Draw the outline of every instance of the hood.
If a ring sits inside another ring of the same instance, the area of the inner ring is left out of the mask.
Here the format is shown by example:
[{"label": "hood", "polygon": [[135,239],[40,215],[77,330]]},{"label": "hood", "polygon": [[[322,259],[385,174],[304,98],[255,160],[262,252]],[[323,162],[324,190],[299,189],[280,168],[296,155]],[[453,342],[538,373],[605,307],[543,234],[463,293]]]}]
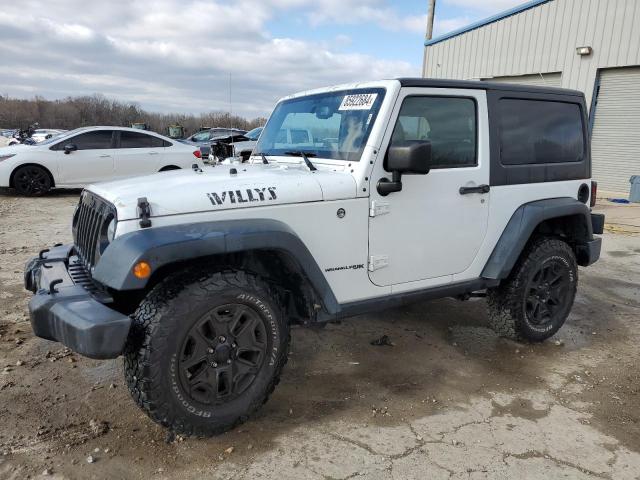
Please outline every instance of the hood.
[{"label": "hood", "polygon": [[[176,170],[122,180],[91,185],[87,189],[115,205],[119,220],[138,219],[137,199],[145,197],[149,203],[152,217],[209,211],[213,211],[340,199],[356,198],[356,183],[351,174],[342,171],[326,170],[319,166],[317,171],[311,172],[303,165],[280,165],[272,163],[268,165],[260,164],[243,164],[232,166],[204,166],[202,173],[191,170]],[[238,173],[232,174],[234,168]]]},{"label": "hood", "polygon": [[0,156],[4,155],[15,154],[20,153],[18,152],[25,151],[22,149],[29,147],[29,145],[17,144],[14,145],[2,147],[0,149]]},{"label": "hood", "polygon": [[231,144],[234,147],[235,151],[239,152],[239,151],[252,149],[256,146],[257,142],[257,140],[247,140],[245,141],[235,142]]}]

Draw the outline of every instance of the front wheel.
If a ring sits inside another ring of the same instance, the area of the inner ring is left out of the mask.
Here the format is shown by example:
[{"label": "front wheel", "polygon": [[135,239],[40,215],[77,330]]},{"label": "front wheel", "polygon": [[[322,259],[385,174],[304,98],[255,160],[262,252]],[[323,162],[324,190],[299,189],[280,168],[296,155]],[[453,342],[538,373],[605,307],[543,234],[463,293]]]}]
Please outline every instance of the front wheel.
[{"label": "front wheel", "polygon": [[52,181],[50,175],[44,168],[34,165],[27,165],[17,169],[13,177],[13,185],[15,189],[19,194],[27,196],[40,196],[49,192],[52,186]]},{"label": "front wheel", "polygon": [[266,401],[278,382],[283,367],[287,359],[289,340],[289,326],[281,310],[275,292],[259,277],[240,271],[200,275],[196,272],[168,278],[151,291],[134,314],[134,322],[125,355],[124,366],[126,380],[134,400],[153,420],[177,433],[198,436],[210,436],[222,433],[243,422]]},{"label": "front wheel", "polygon": [[510,274],[497,288],[489,289],[487,299],[489,323],[498,334],[515,340],[542,341],[554,335],[563,325],[571,310],[576,295],[578,276],[577,265],[574,252],[566,242],[555,238],[541,238],[532,242],[523,253]]}]

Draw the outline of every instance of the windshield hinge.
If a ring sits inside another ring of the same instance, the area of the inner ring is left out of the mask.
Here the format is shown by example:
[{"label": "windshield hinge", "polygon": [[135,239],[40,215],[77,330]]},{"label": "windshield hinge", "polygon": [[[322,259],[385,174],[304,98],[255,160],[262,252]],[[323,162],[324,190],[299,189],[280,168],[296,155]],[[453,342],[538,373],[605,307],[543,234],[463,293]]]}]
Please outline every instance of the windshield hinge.
[{"label": "windshield hinge", "polygon": [[150,221],[151,211],[150,206],[148,202],[146,197],[142,197],[137,200],[138,213],[140,220],[139,224],[141,228],[147,228],[152,226],[151,219]]},{"label": "windshield hinge", "polygon": [[388,255],[372,255],[369,258],[368,269],[370,272],[386,267],[389,263],[389,259]]},{"label": "windshield hinge", "polygon": [[378,200],[371,201],[369,216],[373,217],[386,214],[390,212],[390,203]]}]

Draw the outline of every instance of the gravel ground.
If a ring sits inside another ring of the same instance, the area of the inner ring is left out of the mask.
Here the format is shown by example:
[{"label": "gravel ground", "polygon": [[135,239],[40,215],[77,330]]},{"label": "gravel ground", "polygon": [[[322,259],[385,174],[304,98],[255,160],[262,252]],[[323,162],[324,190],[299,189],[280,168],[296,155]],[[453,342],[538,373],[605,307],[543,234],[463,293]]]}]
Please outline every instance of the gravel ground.
[{"label": "gravel ground", "polygon": [[[0,194],[0,478],[108,478],[341,479],[354,477],[370,479],[591,478],[640,478],[639,390],[640,227],[640,207],[606,207],[608,216],[625,220],[607,227],[602,258],[594,267],[580,270],[579,296],[567,324],[554,339],[538,345],[519,344],[500,339],[486,327],[485,304],[480,298],[465,302],[444,299],[354,318],[321,330],[294,329],[291,357],[277,391],[256,417],[230,433],[209,440],[175,438],[167,443],[166,433],[136,408],[123,383],[121,360],[95,361],[77,356],[57,344],[33,337],[25,310],[29,295],[22,287],[22,268],[28,258],[56,241],[70,242],[70,220],[78,192],[62,192],[36,200]],[[386,333],[393,346],[371,346],[370,341]]]}]

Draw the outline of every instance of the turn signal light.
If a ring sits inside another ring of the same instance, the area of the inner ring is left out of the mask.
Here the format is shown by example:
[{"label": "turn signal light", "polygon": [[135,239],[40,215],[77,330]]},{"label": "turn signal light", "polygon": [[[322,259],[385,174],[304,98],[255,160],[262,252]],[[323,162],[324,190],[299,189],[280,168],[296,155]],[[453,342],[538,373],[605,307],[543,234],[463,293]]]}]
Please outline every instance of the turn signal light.
[{"label": "turn signal light", "polygon": [[144,279],[148,278],[151,274],[151,267],[148,263],[144,261],[140,261],[134,265],[133,269],[133,273],[136,278],[140,279]]}]

